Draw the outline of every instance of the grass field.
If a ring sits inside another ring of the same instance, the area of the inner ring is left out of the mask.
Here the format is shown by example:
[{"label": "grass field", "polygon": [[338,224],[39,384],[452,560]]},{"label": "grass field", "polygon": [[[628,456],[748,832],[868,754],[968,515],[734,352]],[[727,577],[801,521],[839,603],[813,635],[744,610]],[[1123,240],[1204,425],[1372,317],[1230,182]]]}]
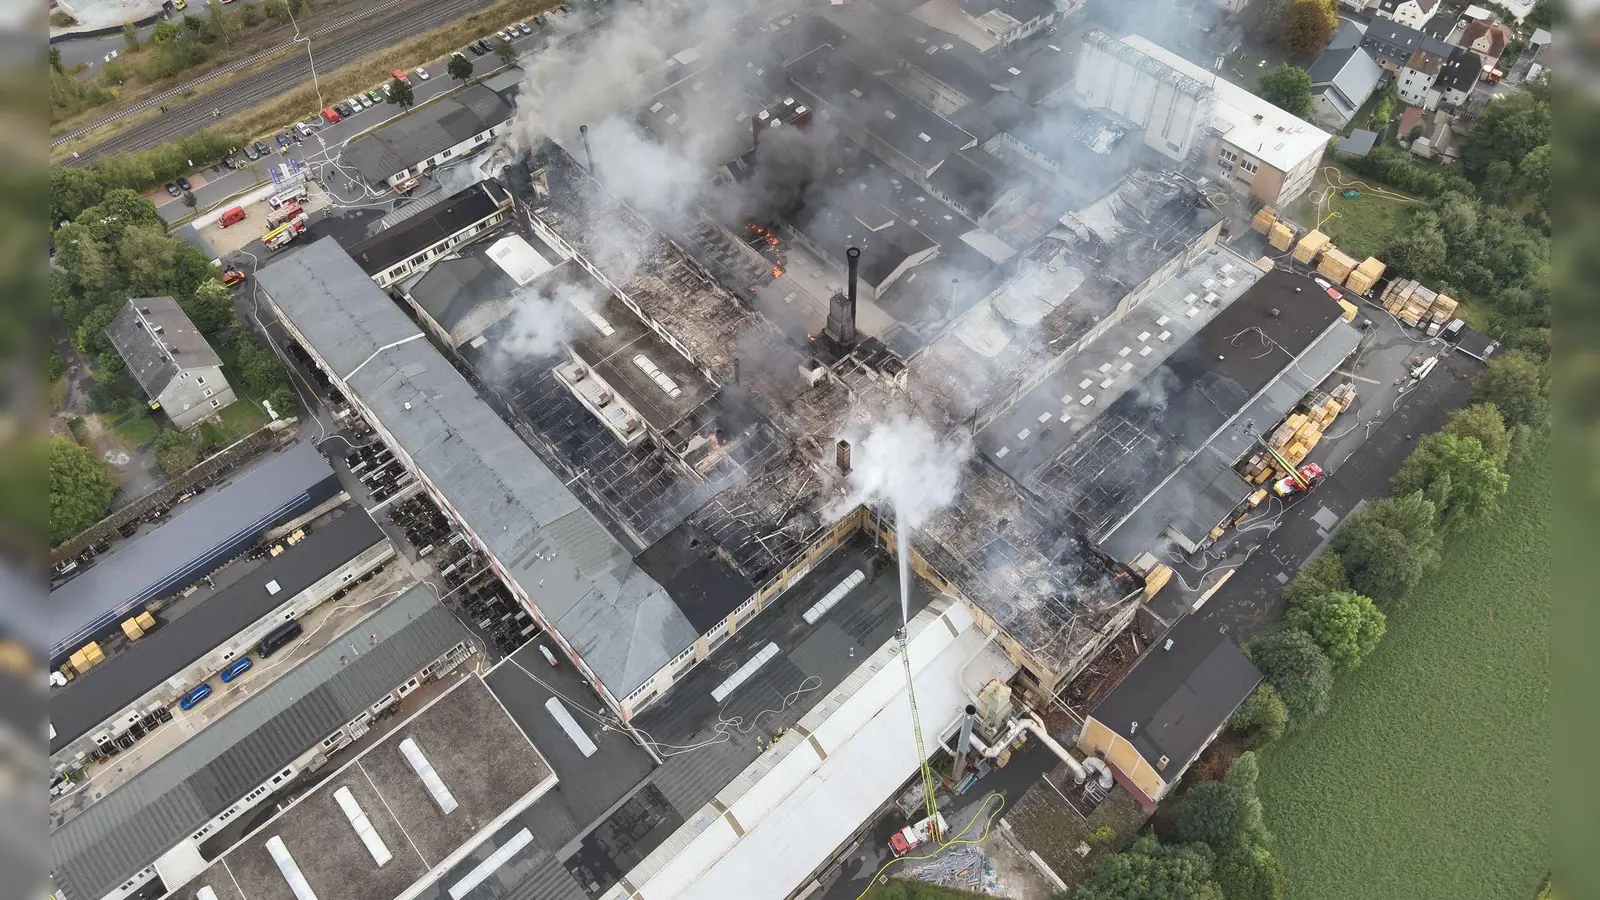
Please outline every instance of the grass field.
[{"label": "grass field", "polygon": [[[1344,198],[1339,187],[1329,187],[1330,177],[1335,186],[1363,180],[1362,176],[1336,165],[1329,165],[1315,176],[1310,190],[1297,201],[1292,212],[1292,219],[1308,228],[1319,226],[1339,248],[1359,261],[1369,256],[1382,256],[1382,251],[1409,221],[1410,209],[1418,205],[1381,197],[1369,190],[1362,189],[1359,198]],[[1327,198],[1319,205],[1317,201],[1327,191]],[[1337,170],[1336,175],[1328,169]]]},{"label": "grass field", "polygon": [[1548,447],[1542,446],[1514,472],[1505,509],[1492,525],[1457,538],[1445,550],[1443,567],[1403,608],[1390,616],[1386,640],[1363,666],[1339,685],[1330,715],[1271,749],[1260,778],[1261,799],[1289,880],[1290,900],[1478,900],[1519,900],[1533,897],[1550,865],[1550,782],[1549,640],[1551,589],[1546,561],[1550,537],[1552,470]]}]

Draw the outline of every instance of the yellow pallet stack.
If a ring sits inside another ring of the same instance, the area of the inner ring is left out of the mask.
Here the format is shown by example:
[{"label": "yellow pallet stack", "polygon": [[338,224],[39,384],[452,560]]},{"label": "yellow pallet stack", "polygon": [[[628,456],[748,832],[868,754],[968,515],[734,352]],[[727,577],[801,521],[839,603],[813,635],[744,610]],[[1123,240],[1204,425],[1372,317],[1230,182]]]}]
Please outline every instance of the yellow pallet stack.
[{"label": "yellow pallet stack", "polygon": [[154,617],[150,612],[145,611],[135,618],[135,622],[139,625],[142,630],[146,632],[153,630],[156,624]]},{"label": "yellow pallet stack", "polygon": [[91,642],[69,657],[69,663],[78,674],[82,674],[101,662],[105,659],[103,652],[97,643]]},{"label": "yellow pallet stack", "polygon": [[1426,314],[1429,322],[1441,324],[1449,321],[1454,315],[1458,306],[1458,301],[1440,292]]},{"label": "yellow pallet stack", "polygon": [[1376,282],[1382,275],[1386,268],[1385,264],[1375,257],[1369,257],[1364,261],[1356,266],[1344,282],[1345,286],[1352,291],[1363,296],[1368,295]]},{"label": "yellow pallet stack", "polygon": [[1251,226],[1253,231],[1265,235],[1279,222],[1275,207],[1267,206],[1258,211],[1252,219]]},{"label": "yellow pallet stack", "polygon": [[1359,313],[1358,307],[1346,300],[1340,299],[1338,302],[1342,310],[1341,319],[1347,323],[1353,322]]},{"label": "yellow pallet stack", "polygon": [[1338,284],[1343,284],[1350,274],[1354,271],[1357,264],[1353,258],[1341,251],[1336,247],[1330,245],[1325,251],[1317,268],[1318,273]]},{"label": "yellow pallet stack", "polygon": [[[1327,395],[1316,394],[1317,399],[1306,407],[1305,411],[1292,414],[1266,436],[1268,445],[1289,463],[1298,466],[1318,444],[1339,414],[1347,410],[1355,400],[1355,388],[1353,382],[1345,382]],[[1274,479],[1290,474],[1281,470],[1270,453],[1258,452],[1250,455],[1238,469],[1239,475],[1252,485],[1263,485]],[[1255,506],[1261,500],[1255,499],[1249,505]]]},{"label": "yellow pallet stack", "polygon": [[1415,282],[1413,288],[1404,304],[1395,314],[1403,324],[1414,327],[1419,324],[1437,299],[1438,293],[1432,289]]},{"label": "yellow pallet stack", "polygon": [[1261,256],[1254,264],[1264,272],[1271,272],[1274,268],[1274,262],[1269,256]]},{"label": "yellow pallet stack", "polygon": [[1268,234],[1268,242],[1274,248],[1280,251],[1286,251],[1294,244],[1294,230],[1282,222],[1278,222],[1272,226]]},{"label": "yellow pallet stack", "polygon": [[1293,254],[1296,261],[1306,265],[1313,265],[1321,253],[1330,246],[1331,240],[1319,230],[1313,229],[1302,237],[1296,246]]},{"label": "yellow pallet stack", "polygon": [[144,630],[139,624],[136,619],[131,618],[121,623],[121,627],[124,633],[130,641],[136,641],[144,636]]}]

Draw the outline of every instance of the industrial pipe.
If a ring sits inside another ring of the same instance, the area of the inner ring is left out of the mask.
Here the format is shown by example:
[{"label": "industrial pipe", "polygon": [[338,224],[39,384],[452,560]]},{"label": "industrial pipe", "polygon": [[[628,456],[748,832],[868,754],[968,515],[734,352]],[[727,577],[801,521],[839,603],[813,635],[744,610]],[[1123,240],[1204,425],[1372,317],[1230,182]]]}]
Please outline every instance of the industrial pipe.
[{"label": "industrial pipe", "polygon": [[1031,732],[1049,749],[1057,755],[1073,771],[1076,784],[1082,784],[1088,779],[1088,773],[1084,766],[1061,745],[1050,736],[1042,723],[1032,712],[1019,719],[1013,719],[1005,736],[990,746],[985,746],[981,739],[975,734],[971,736],[972,745],[979,750],[985,758],[992,759],[998,757],[1001,752],[1025,731]]},{"label": "industrial pipe", "polygon": [[1088,756],[1083,761],[1083,765],[1086,770],[1096,773],[1097,779],[1102,790],[1110,790],[1114,783],[1114,778],[1107,763],[1098,757]]},{"label": "industrial pipe", "polygon": [[973,729],[977,714],[977,709],[976,705],[968,704],[965,709],[954,757],[953,781],[959,783],[965,773],[966,759],[972,745]]}]

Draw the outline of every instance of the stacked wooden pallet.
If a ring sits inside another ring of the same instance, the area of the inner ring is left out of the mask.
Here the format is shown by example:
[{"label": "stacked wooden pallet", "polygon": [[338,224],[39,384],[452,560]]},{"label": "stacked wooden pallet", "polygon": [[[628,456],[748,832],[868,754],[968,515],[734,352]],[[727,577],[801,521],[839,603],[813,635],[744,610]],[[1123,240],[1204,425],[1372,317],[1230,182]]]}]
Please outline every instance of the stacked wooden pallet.
[{"label": "stacked wooden pallet", "polygon": [[[1354,382],[1344,382],[1329,394],[1315,392],[1303,402],[1303,411],[1293,413],[1267,436],[1267,444],[1290,464],[1298,466],[1320,441],[1337,416],[1348,409],[1355,399]],[[1263,451],[1249,455],[1238,471],[1245,480],[1254,485],[1265,484],[1275,478],[1289,474],[1278,467],[1271,453]]]},{"label": "stacked wooden pallet", "polygon": [[1427,312],[1427,321],[1434,323],[1442,324],[1454,317],[1459,302],[1440,292]]},{"label": "stacked wooden pallet", "polygon": [[1274,267],[1274,262],[1271,257],[1263,256],[1255,261],[1255,265],[1264,272],[1271,272]]},{"label": "stacked wooden pallet", "polygon": [[1252,231],[1265,235],[1278,223],[1278,217],[1274,207],[1266,206],[1256,213],[1251,222]]},{"label": "stacked wooden pallet", "polygon": [[1270,227],[1268,234],[1268,242],[1274,248],[1281,251],[1287,251],[1294,242],[1294,230],[1282,222],[1278,222]]},{"label": "stacked wooden pallet", "polygon": [[1355,269],[1357,265],[1356,260],[1330,244],[1323,254],[1317,270],[1320,274],[1338,284],[1343,284]]},{"label": "stacked wooden pallet", "polygon": [[1321,253],[1330,246],[1331,240],[1319,230],[1313,229],[1301,238],[1294,251],[1294,260],[1306,265],[1312,265]]},{"label": "stacked wooden pallet", "polygon": [[1369,257],[1353,270],[1345,281],[1345,286],[1359,295],[1366,296],[1386,269],[1386,265],[1375,257]]}]

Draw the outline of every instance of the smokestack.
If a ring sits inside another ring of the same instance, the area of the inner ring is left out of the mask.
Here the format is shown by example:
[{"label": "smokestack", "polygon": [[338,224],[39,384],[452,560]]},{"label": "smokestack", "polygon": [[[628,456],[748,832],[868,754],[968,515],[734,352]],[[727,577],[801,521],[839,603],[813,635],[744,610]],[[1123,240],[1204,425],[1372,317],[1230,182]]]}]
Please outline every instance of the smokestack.
[{"label": "smokestack", "polygon": [[952,778],[958,785],[964,774],[971,745],[971,737],[977,714],[976,706],[970,704],[965,707],[965,715],[962,722],[954,757],[954,766]]},{"label": "smokestack", "polygon": [[732,382],[735,387],[740,386],[740,360],[737,356],[732,358]]},{"label": "smokestack", "polygon": [[585,161],[589,170],[591,175],[595,175],[596,173],[588,138],[588,129],[586,124],[579,126],[580,136],[585,155]]},{"label": "smokestack", "polygon": [[861,252],[859,248],[852,247],[847,250],[847,263],[848,271],[846,293],[836,293],[832,299],[826,327],[827,334],[837,343],[848,346],[856,342],[856,311],[858,266]]},{"label": "smokestack", "polygon": [[851,470],[851,454],[852,452],[850,443],[846,440],[841,439],[837,441],[836,448],[836,464],[842,474],[849,474]]}]

